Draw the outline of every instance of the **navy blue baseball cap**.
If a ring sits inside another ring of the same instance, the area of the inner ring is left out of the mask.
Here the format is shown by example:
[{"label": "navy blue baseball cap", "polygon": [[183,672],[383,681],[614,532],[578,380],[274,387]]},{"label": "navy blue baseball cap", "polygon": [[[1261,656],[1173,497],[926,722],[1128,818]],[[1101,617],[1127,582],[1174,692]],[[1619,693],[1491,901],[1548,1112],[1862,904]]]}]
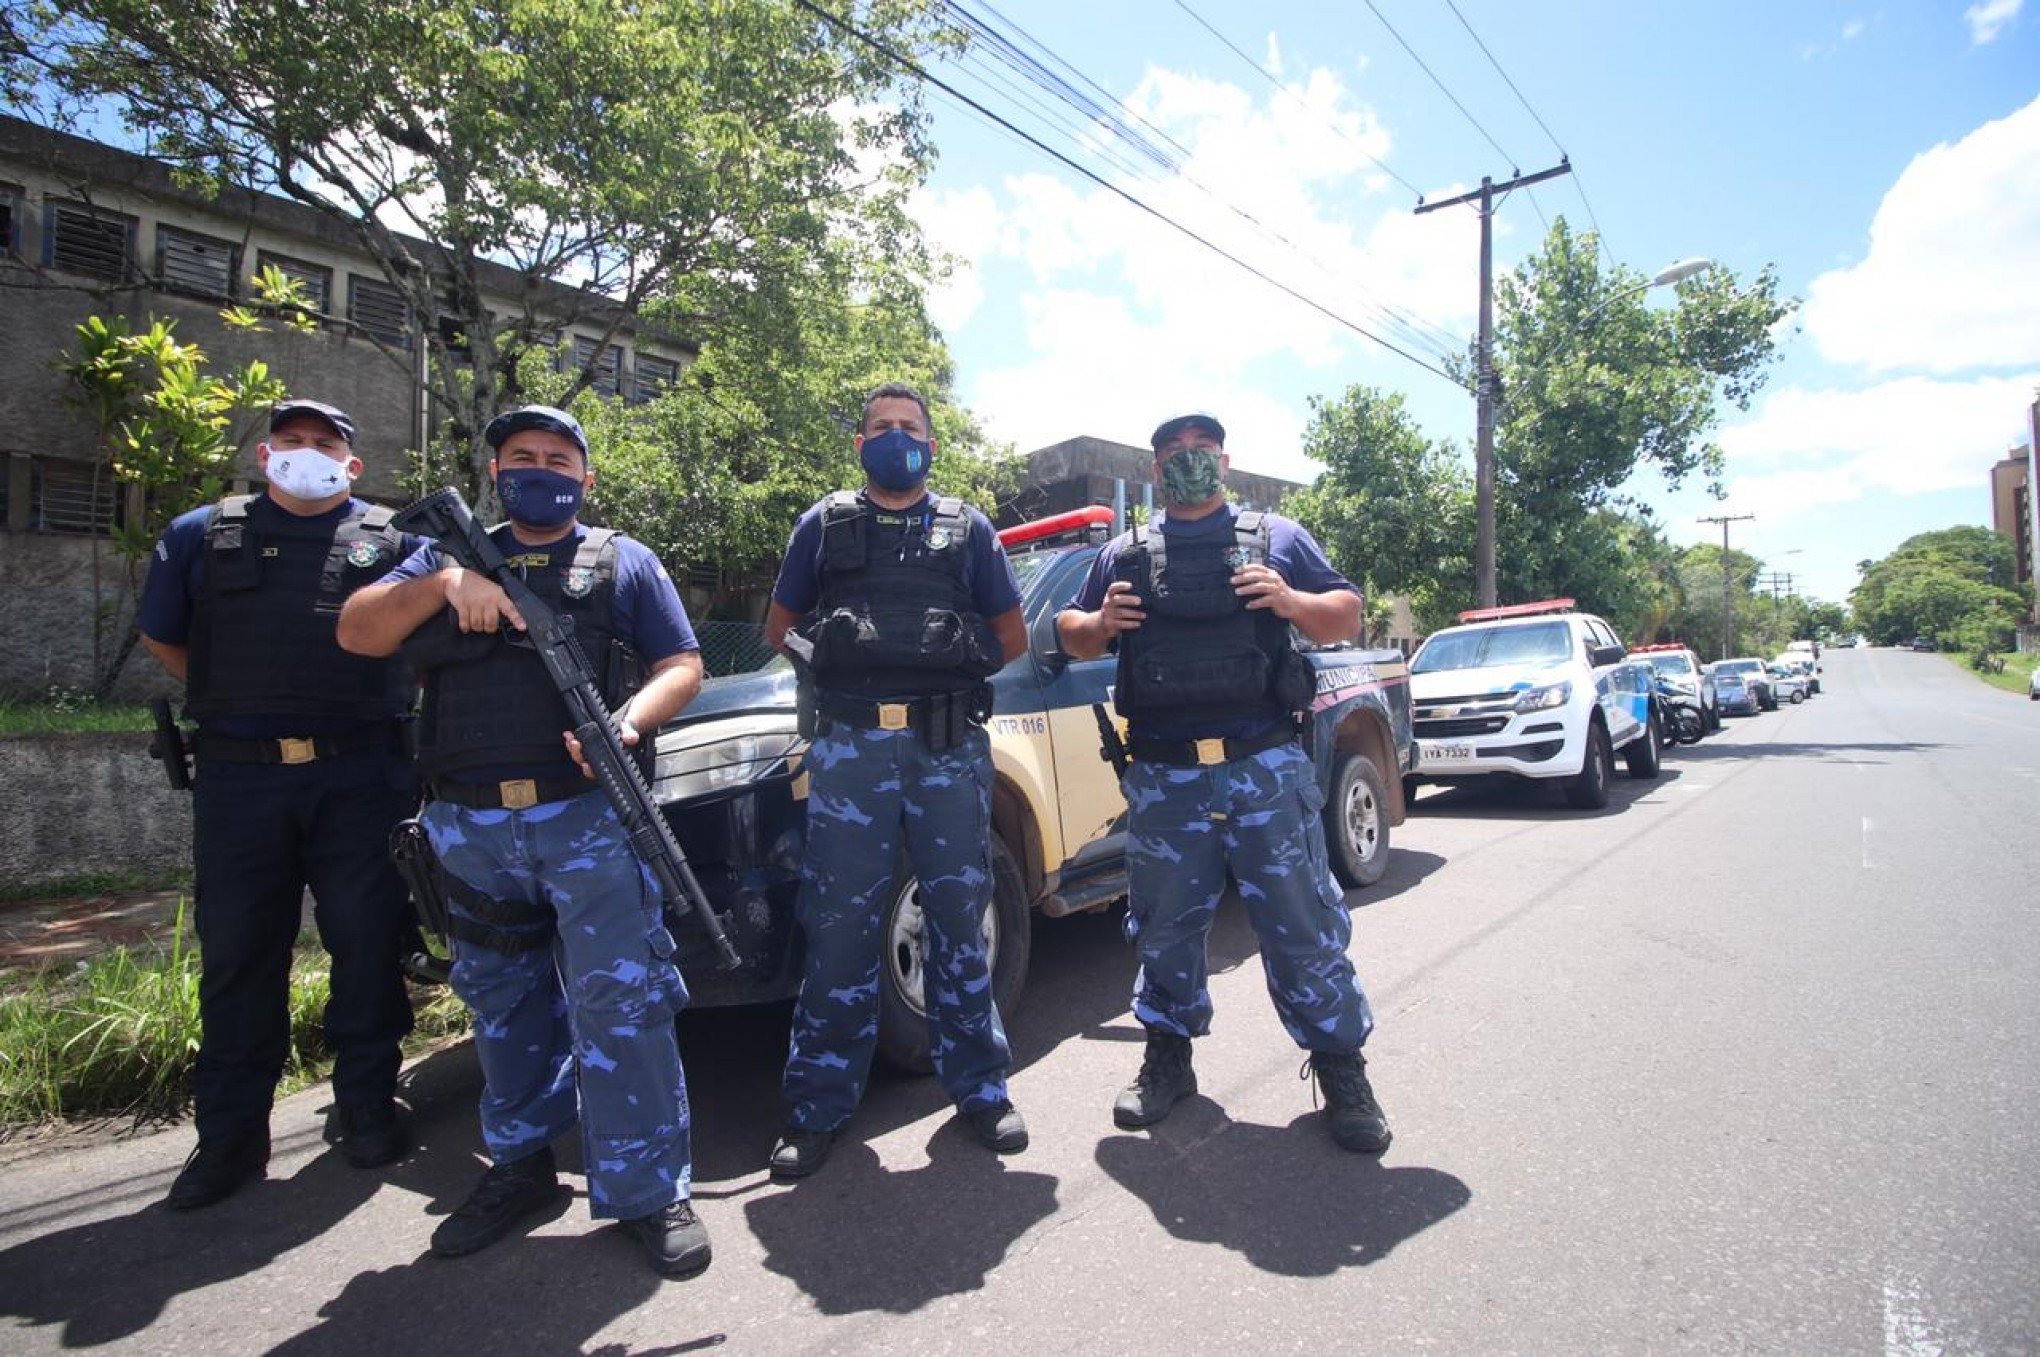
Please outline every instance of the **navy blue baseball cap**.
[{"label": "navy blue baseball cap", "polygon": [[579,422],[565,410],[539,405],[530,405],[499,414],[484,429],[484,438],[492,449],[499,451],[507,438],[516,432],[534,429],[548,431],[565,437],[575,444],[586,461],[589,451],[586,436]]},{"label": "navy blue baseball cap", "polygon": [[1206,432],[1222,447],[1225,441],[1225,430],[1218,420],[1208,414],[1192,413],[1171,418],[1158,425],[1151,437],[1151,447],[1158,454],[1169,441],[1187,430],[1198,429]]},{"label": "navy blue baseball cap", "polygon": [[291,399],[280,402],[273,407],[269,422],[269,430],[273,433],[283,424],[293,418],[307,415],[321,419],[334,429],[351,446],[355,441],[356,427],[348,415],[336,407],[318,401],[303,399]]}]

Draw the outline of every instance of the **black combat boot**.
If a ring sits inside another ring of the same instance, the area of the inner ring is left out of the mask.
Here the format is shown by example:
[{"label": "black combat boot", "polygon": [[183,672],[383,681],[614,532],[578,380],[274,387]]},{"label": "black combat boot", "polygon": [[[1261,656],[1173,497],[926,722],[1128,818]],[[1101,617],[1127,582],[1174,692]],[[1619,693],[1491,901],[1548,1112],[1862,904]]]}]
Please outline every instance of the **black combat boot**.
[{"label": "black combat boot", "polygon": [[1114,1104],[1114,1124],[1125,1129],[1134,1129],[1160,1122],[1177,1102],[1197,1092],[1196,1076],[1191,1066],[1191,1042],[1189,1038],[1149,1027],[1142,1066],[1134,1082],[1120,1093]]},{"label": "black combat boot", "polygon": [[464,1256],[490,1245],[508,1234],[519,1220],[557,1200],[561,1192],[553,1153],[548,1145],[536,1153],[506,1165],[496,1165],[487,1170],[467,1199],[437,1227],[431,1239],[431,1252],[442,1257]]},{"label": "black combat boot", "polygon": [[401,1157],[408,1147],[408,1141],[392,1100],[384,1100],[340,1107],[339,1113],[341,1153],[356,1168],[372,1168],[390,1163]]},{"label": "black combat boot", "polygon": [[210,1205],[228,1196],[250,1179],[262,1176],[270,1155],[270,1139],[266,1124],[201,1138],[165,1197],[165,1205],[174,1210],[188,1210]]},{"label": "black combat boot", "polygon": [[655,1270],[663,1275],[677,1279],[696,1276],[707,1268],[711,1260],[711,1248],[706,1229],[694,1211],[689,1200],[683,1198],[655,1212],[622,1221],[622,1228],[645,1249]]},{"label": "black combat boot", "polygon": [[1367,1078],[1364,1058],[1357,1050],[1349,1055],[1312,1053],[1298,1076],[1305,1079],[1314,1075],[1324,1094],[1326,1114],[1333,1139],[1341,1148],[1353,1152],[1380,1154],[1389,1146],[1393,1137]]}]

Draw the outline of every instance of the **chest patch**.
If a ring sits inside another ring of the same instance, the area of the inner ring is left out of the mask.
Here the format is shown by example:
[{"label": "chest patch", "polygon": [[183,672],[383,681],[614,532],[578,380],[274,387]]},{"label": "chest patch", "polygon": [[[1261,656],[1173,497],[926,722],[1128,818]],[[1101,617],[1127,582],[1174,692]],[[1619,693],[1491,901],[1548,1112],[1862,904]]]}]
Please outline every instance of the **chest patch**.
[{"label": "chest patch", "polygon": [[362,568],[373,566],[382,556],[382,549],[379,543],[363,539],[350,544],[347,554],[347,561],[355,567]]},{"label": "chest patch", "polygon": [[566,571],[562,586],[564,594],[573,598],[584,598],[594,589],[597,578],[597,569],[591,566],[570,566]]}]

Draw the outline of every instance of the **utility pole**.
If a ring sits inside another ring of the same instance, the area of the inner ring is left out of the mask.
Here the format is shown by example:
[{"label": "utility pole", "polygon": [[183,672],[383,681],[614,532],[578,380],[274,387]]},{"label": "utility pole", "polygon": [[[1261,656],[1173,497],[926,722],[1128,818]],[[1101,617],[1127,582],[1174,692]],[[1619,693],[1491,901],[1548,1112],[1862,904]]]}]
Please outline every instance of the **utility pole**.
[{"label": "utility pole", "polygon": [[1497,604],[1496,529],[1495,515],[1496,479],[1493,442],[1495,410],[1495,376],[1492,360],[1492,221],[1497,196],[1518,188],[1571,173],[1568,157],[1555,167],[1528,175],[1517,173],[1499,185],[1485,175],[1478,190],[1435,203],[1420,202],[1414,211],[1419,215],[1464,203],[1476,203],[1480,223],[1479,300],[1479,326],[1476,363],[1476,395],[1477,413],[1475,454],[1477,527],[1476,552],[1476,606],[1489,609]]},{"label": "utility pole", "polygon": [[1721,554],[1723,622],[1720,659],[1728,659],[1732,638],[1732,624],[1733,616],[1729,551],[1729,525],[1733,522],[1754,519],[1754,513],[1734,516],[1704,516],[1697,521],[1720,524],[1722,531],[1722,550]]}]

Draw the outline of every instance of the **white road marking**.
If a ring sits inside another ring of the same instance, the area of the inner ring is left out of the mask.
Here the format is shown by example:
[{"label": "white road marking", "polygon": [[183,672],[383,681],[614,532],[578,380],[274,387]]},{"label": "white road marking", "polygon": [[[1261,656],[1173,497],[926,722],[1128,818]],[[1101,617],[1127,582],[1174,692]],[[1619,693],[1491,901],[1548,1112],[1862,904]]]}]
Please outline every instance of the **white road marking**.
[{"label": "white road marking", "polygon": [[1872,861],[1871,848],[1871,836],[1875,827],[1872,820],[1867,816],[1862,818],[1862,856],[1861,865],[1866,869],[1876,869],[1876,864]]}]

